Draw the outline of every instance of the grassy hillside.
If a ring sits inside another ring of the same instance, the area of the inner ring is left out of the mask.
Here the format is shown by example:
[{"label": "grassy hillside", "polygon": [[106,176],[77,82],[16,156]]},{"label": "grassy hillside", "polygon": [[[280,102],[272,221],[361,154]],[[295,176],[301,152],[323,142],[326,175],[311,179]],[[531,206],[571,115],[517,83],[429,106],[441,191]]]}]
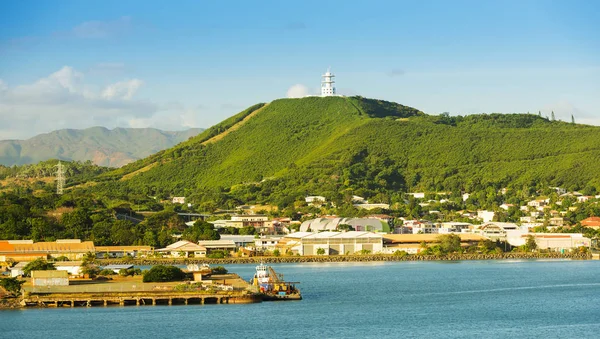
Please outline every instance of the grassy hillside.
[{"label": "grassy hillside", "polygon": [[39,135],[27,140],[14,140],[0,141],[0,164],[6,166],[31,164],[50,159],[86,161],[90,160],[100,166],[119,167],[138,159],[144,158],[159,151],[173,146],[201,132],[201,129],[190,129],[185,131],[175,132],[163,131],[151,128],[136,129],[128,128],[117,128],[110,130],[103,127],[94,127],[82,130],[66,129]]},{"label": "grassy hillside", "polygon": [[[201,199],[206,195],[235,197],[238,201],[284,204],[304,194],[319,194],[338,199],[352,193],[379,200],[378,193],[390,194],[409,190],[456,191],[520,185],[558,185],[577,190],[590,185],[600,188],[600,170],[597,164],[600,159],[600,128],[547,120],[536,115],[518,114],[486,114],[463,117],[428,116],[416,109],[388,102],[357,97],[309,98],[276,100],[267,105],[259,104],[248,109],[182,144],[104,175],[105,183],[96,187],[105,192],[127,192],[136,191],[154,195],[184,195]],[[213,137],[214,142],[205,142]]]}]

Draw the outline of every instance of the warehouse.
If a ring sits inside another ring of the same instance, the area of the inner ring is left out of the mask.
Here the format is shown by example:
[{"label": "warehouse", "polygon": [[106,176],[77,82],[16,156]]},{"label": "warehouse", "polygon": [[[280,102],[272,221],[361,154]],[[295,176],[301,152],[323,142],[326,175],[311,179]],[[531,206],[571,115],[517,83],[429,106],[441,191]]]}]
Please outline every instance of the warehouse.
[{"label": "warehouse", "polygon": [[382,236],[378,234],[370,232],[349,231],[347,232],[298,232],[290,234],[281,239],[276,247],[282,252],[286,253],[290,251],[295,254],[304,255],[319,255],[319,251],[324,255],[335,255],[365,253],[380,253],[383,247]]}]

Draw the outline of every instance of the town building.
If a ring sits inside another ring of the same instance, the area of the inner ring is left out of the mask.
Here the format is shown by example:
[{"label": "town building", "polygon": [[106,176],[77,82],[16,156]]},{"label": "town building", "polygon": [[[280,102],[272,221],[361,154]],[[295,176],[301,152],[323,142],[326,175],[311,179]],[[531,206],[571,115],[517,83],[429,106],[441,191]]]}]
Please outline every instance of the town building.
[{"label": "town building", "polygon": [[591,239],[585,237],[580,233],[532,233],[520,230],[516,230],[507,232],[507,242],[513,246],[521,246],[525,244],[529,236],[533,236],[536,242],[537,248],[553,251],[562,252],[568,251],[582,247],[591,247]]},{"label": "town building", "polygon": [[383,250],[382,236],[377,233],[352,231],[344,232],[334,232],[327,231],[323,232],[298,232],[287,235],[280,240],[276,247],[283,253],[291,252],[295,254],[304,255],[318,255],[321,249],[325,255],[352,254],[365,252],[368,253],[379,253]]},{"label": "town building", "polygon": [[171,257],[186,257],[184,258],[193,257],[205,257],[207,253],[207,248],[189,241],[184,240],[180,240],[166,247],[167,248],[157,249],[156,252],[163,253]]},{"label": "town building", "polygon": [[45,270],[43,271],[31,271],[31,276],[32,286],[36,287],[55,286],[69,286],[68,272],[64,270]]},{"label": "town building", "polygon": [[519,230],[519,226],[513,223],[493,222],[489,222],[491,223],[486,223],[480,226],[474,230],[474,233],[479,234],[489,239],[494,240],[505,240],[507,235],[507,231]]},{"label": "town building", "polygon": [[237,250],[238,248],[233,240],[219,239],[221,240],[200,240],[198,243],[200,246],[205,247],[209,254],[214,251],[222,251],[231,252]]},{"label": "town building", "polygon": [[594,229],[600,229],[600,217],[590,217],[588,218],[580,221],[580,222],[583,227],[586,227]]},{"label": "town building", "polygon": [[31,240],[12,240],[0,241],[0,259],[6,260],[11,259],[17,261],[31,261],[40,258],[46,259],[51,258],[65,257],[71,260],[79,260],[83,258],[86,253],[95,252],[94,242],[88,241],[83,242],[78,239],[60,239],[54,242],[34,242]]},{"label": "town building", "polygon": [[[384,245],[383,252],[385,253],[392,254],[397,251],[404,251],[410,254],[415,254],[420,252],[423,248],[422,244],[424,243],[428,246],[433,246],[439,244],[439,234],[386,234],[382,236]],[[481,235],[466,233],[457,234],[461,239],[461,247],[465,248],[473,245],[477,245],[480,241],[487,239]]]},{"label": "town building", "polygon": [[58,262],[54,262],[54,267],[55,265],[56,270],[62,271],[66,271],[70,276],[79,276],[81,273],[81,269],[82,261],[56,261]]},{"label": "town building", "polygon": [[120,258],[129,256],[130,257],[144,257],[153,252],[154,248],[150,246],[95,246],[96,256],[98,258]]},{"label": "town building", "polygon": [[310,206],[319,206],[325,203],[326,203],[326,198],[322,196],[306,196],[305,198],[305,202]]},{"label": "town building", "polygon": [[185,197],[173,197],[172,199],[172,203],[175,204],[184,204],[185,202]]},{"label": "town building", "polygon": [[391,232],[390,227],[387,222],[380,219],[372,218],[339,218],[322,218],[307,220],[302,223],[299,230],[302,232],[315,231],[333,231],[338,230],[340,225],[350,225],[355,231],[380,232]]}]

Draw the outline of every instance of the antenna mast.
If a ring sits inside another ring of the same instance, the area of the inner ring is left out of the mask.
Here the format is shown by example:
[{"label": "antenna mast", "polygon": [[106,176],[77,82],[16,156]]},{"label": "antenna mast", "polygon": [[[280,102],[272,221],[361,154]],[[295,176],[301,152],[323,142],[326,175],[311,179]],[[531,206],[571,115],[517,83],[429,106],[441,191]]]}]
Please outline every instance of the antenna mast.
[{"label": "antenna mast", "polygon": [[56,166],[57,168],[56,178],[57,184],[56,192],[59,196],[63,194],[63,189],[65,182],[65,175],[64,168],[60,160]]}]

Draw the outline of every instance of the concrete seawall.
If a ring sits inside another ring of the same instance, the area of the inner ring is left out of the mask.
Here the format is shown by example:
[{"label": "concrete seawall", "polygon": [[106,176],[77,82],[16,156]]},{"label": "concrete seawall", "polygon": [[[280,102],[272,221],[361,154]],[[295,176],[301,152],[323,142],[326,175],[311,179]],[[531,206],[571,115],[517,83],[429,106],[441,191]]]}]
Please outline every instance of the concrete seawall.
[{"label": "concrete seawall", "polygon": [[514,259],[566,259],[587,260],[592,259],[592,255],[588,253],[570,253],[566,254],[556,253],[517,253],[510,252],[499,254],[451,254],[443,256],[408,255],[403,256],[376,254],[372,255],[354,255],[320,256],[295,256],[243,257],[241,258],[235,257],[219,259],[203,258],[186,258],[182,259],[164,258],[116,259],[98,259],[99,265],[120,264],[151,265],[168,264],[172,264],[176,265],[194,263],[204,263],[216,265],[233,264],[283,263],[337,262],[359,262],[382,261],[446,261],[469,260],[491,260]]}]

